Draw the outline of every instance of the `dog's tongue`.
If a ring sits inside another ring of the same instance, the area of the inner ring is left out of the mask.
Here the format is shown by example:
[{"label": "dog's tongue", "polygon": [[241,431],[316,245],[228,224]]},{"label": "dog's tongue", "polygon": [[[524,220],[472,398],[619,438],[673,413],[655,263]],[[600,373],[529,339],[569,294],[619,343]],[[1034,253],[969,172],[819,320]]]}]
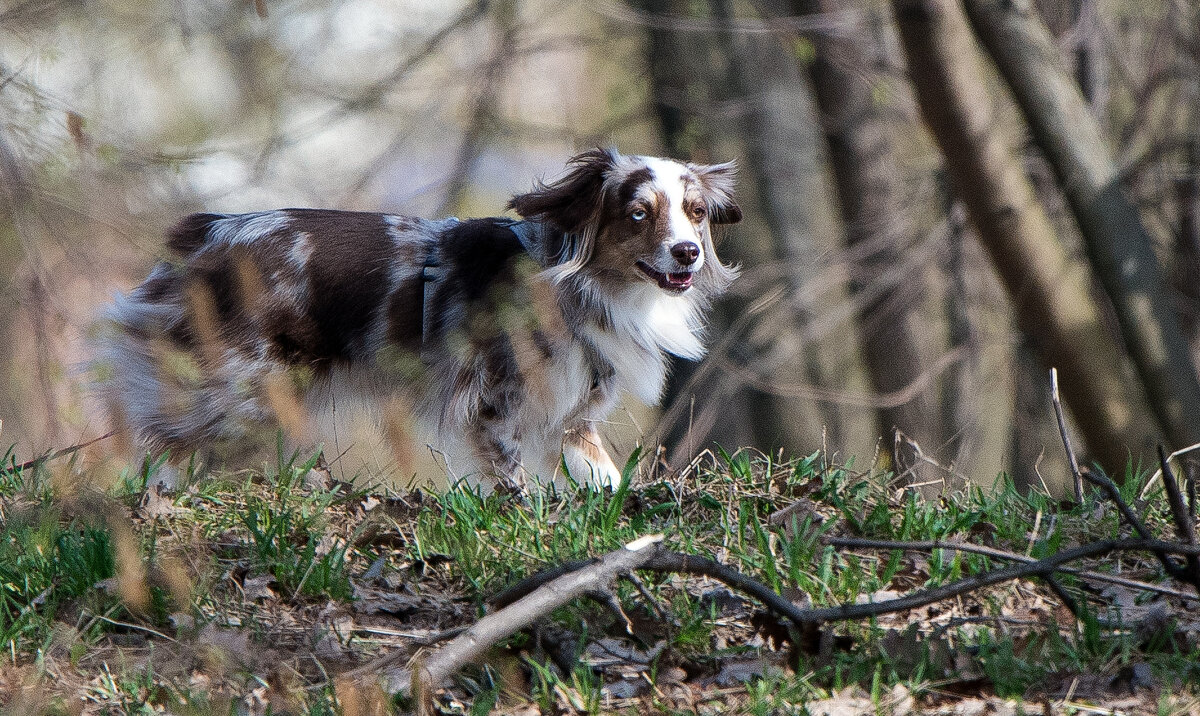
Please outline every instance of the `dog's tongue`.
[{"label": "dog's tongue", "polygon": [[673,288],[685,288],[691,286],[693,275],[691,272],[683,272],[681,273],[671,273],[667,274],[667,281]]}]

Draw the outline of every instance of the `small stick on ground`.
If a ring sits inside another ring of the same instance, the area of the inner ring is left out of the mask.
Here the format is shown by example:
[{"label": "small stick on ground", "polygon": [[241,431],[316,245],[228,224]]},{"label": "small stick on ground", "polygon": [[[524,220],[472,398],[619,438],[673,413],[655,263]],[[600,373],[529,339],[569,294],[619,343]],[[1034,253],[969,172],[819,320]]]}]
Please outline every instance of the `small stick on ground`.
[{"label": "small stick on ground", "polygon": [[52,461],[61,457],[73,454],[94,444],[112,437],[118,433],[114,430],[106,434],[88,441],[67,447],[54,452],[46,454],[19,464],[0,469],[0,476],[11,474],[29,469],[46,462]]},{"label": "small stick on ground", "polygon": [[1197,516],[1197,496],[1196,485],[1195,464],[1192,459],[1182,460],[1184,471],[1188,500],[1188,514],[1194,520]]},{"label": "small stick on ground", "polygon": [[1057,368],[1051,367],[1050,372],[1051,396],[1059,430],[1074,481],[1074,493],[1077,504],[1083,504],[1083,477],[1075,454],[1070,439],[1061,402],[1058,379]]},{"label": "small stick on ground", "polygon": [[635,573],[631,572],[624,577],[636,588],[642,598],[660,621],[667,622],[670,618],[665,610],[654,595],[649,590],[643,581],[635,574]]},{"label": "small stick on ground", "polygon": [[420,713],[433,713],[433,694],[449,676],[480,656],[494,644],[574,599],[607,589],[616,578],[649,562],[659,551],[662,535],[651,535],[634,541],[588,565],[549,581],[519,600],[481,619],[462,634],[422,660],[414,671],[414,692]]},{"label": "small stick on ground", "polygon": [[356,679],[378,674],[381,670],[407,658],[411,653],[408,648],[425,646],[432,646],[455,637],[466,631],[467,627],[463,626],[440,631],[422,638],[414,639],[405,645],[407,648],[400,648],[369,661],[342,674],[341,677]]}]

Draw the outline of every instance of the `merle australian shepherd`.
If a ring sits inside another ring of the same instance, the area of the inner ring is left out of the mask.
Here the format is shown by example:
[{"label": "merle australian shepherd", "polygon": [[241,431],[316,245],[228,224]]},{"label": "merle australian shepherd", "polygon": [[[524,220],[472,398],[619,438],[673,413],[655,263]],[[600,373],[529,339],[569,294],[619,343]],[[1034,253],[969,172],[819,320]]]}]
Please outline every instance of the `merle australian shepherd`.
[{"label": "merle australian shepherd", "polygon": [[712,227],[739,221],[732,164],[700,165],[593,149],[572,158],[566,175],[509,201],[521,220],[502,218],[428,220],[387,214],[308,209],[286,209],[244,214],[195,214],[184,219],[168,236],[174,258],[158,263],[144,282],[110,306],[99,359],[106,368],[100,396],[145,451],[178,459],[194,451],[241,442],[258,426],[289,423],[280,406],[294,406],[306,412],[340,394],[396,411],[434,450],[457,457],[456,473],[494,477],[523,491],[530,480],[553,481],[562,460],[574,480],[609,487],[621,479],[596,430],[625,391],[650,404],[661,398],[670,354],[696,360],[704,351],[699,334],[705,307],[737,274],[715,254]]}]

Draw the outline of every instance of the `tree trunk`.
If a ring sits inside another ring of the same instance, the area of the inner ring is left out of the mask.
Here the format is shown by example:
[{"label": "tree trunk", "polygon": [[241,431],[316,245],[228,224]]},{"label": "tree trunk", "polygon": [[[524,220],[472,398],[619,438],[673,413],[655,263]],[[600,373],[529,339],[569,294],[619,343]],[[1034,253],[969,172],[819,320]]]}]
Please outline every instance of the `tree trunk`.
[{"label": "tree trunk", "polygon": [[[896,276],[907,229],[899,190],[894,137],[875,100],[873,89],[879,79],[863,46],[870,36],[822,32],[811,37],[815,53],[808,67],[827,143],[848,250],[862,256],[851,269],[850,290],[858,305],[859,344],[874,392],[885,395],[914,383],[922,373],[922,359],[914,329],[916,309],[926,292],[924,275],[920,273],[901,278]],[[887,445],[895,444],[891,438],[897,428],[921,445],[925,452],[933,455],[941,443],[936,389],[931,387],[905,404],[877,409],[877,426]],[[845,13],[851,4],[845,0],[792,0],[790,9],[797,14]]]},{"label": "tree trunk", "polygon": [[[1175,259],[1171,281],[1177,293],[1178,311],[1184,335],[1193,351],[1197,348],[1197,340],[1200,336],[1200,137],[1194,137],[1189,141],[1186,153],[1186,168],[1184,174],[1176,183],[1177,199],[1179,206],[1179,223],[1175,239]],[[1192,113],[1196,120],[1200,120],[1200,111]]]},{"label": "tree trunk", "polygon": [[[714,38],[726,57],[728,83],[723,99],[741,104],[739,129],[745,145],[746,159],[738,168],[756,198],[755,210],[768,230],[771,244],[763,247],[766,260],[786,261],[791,268],[790,282],[794,293],[819,272],[820,262],[813,238],[811,195],[812,180],[802,176],[806,164],[815,165],[818,139],[801,125],[812,125],[791,96],[806,91],[801,74],[786,65],[787,58],[772,38],[762,48],[754,44],[756,37],[735,44],[732,30]],[[828,441],[840,446],[843,434],[838,406],[807,401],[803,404],[750,389],[756,445],[765,450],[781,446],[790,452],[805,450],[825,430]],[[753,371],[768,375],[781,363],[799,360],[805,381],[816,386],[829,385],[817,340],[805,340],[805,326],[811,319],[811,312],[803,305],[794,305],[793,310],[775,312],[768,332],[770,345],[755,346]],[[787,413],[802,412],[817,416],[815,432],[802,436],[787,434]],[[731,23],[730,0],[713,0],[713,16],[722,23]],[[750,59],[744,55],[757,51]]]},{"label": "tree trunk", "polygon": [[1013,380],[1013,403],[1009,441],[1009,472],[1017,489],[1023,492],[1043,490],[1043,478],[1047,476],[1046,485],[1051,491],[1060,490],[1064,493],[1070,489],[1068,485],[1069,471],[1059,473],[1045,470],[1047,464],[1060,464],[1057,460],[1044,461],[1047,456],[1047,448],[1057,446],[1046,441],[1048,407],[1052,404],[1046,369],[1033,351],[1029,339],[1023,336],[1013,347],[1011,365]]},{"label": "tree trunk", "polygon": [[[703,157],[707,160],[714,133],[704,114],[697,111],[714,88],[725,84],[723,58],[708,52],[709,47],[669,27],[650,27],[648,31],[646,54],[652,91],[651,97],[666,155],[677,158]],[[674,357],[663,400],[664,411],[659,424],[652,432],[668,450],[668,462],[676,468],[685,464],[712,439],[731,445],[749,445],[756,441],[761,424],[757,407],[771,398],[758,391],[742,390],[726,381],[707,382],[701,390],[687,390],[700,364]],[[688,15],[692,9],[685,0],[638,0],[637,7],[652,15]],[[711,335],[719,335],[731,324],[728,302],[719,302],[710,313],[709,323]],[[731,247],[727,244],[722,247],[723,259],[739,258],[727,255],[732,247],[746,252],[746,245]]]},{"label": "tree trunk", "polygon": [[941,406],[941,441],[950,465],[960,466],[973,453],[977,438],[979,406],[972,406],[968,398],[978,379],[980,356],[980,349],[969,309],[970,303],[969,279],[964,255],[967,236],[965,209],[946,185],[942,181],[945,211],[948,223],[948,255],[944,270],[947,287],[943,305],[948,337],[947,350],[964,350],[967,356],[944,373]]},{"label": "tree trunk", "polygon": [[454,159],[443,199],[436,213],[439,217],[461,212],[476,163],[494,132],[498,98],[502,85],[515,56],[514,49],[518,43],[518,0],[497,0],[492,8],[492,49],[484,65],[480,80],[481,84],[473,100],[467,122]]},{"label": "tree trunk", "polygon": [[1157,438],[1156,424],[1143,396],[1131,382],[1123,354],[1101,324],[1099,311],[1089,292],[1091,278],[1086,266],[1070,260],[1033,193],[1020,164],[1002,141],[991,115],[992,104],[967,22],[955,0],[892,0],[920,109],[946,160],[953,182],[1013,303],[1018,323],[1046,365],[1059,368],[1063,395],[1094,459],[1119,480],[1130,454],[1139,455]]},{"label": "tree trunk", "polygon": [[[664,27],[650,27],[647,31],[646,56],[651,88],[650,97],[653,110],[658,121],[659,133],[666,155],[676,157],[685,156],[689,149],[686,136],[687,118],[684,108],[685,101],[689,94],[689,76],[680,70],[682,50],[676,33]],[[677,402],[688,406],[683,412],[687,419],[659,425],[656,432],[661,442],[684,453],[684,459],[698,448],[691,433],[694,395],[684,394],[696,369],[696,363],[675,357],[671,359],[671,367],[662,403],[666,413]],[[635,4],[646,13],[665,14],[675,4],[670,0],[641,0]]]},{"label": "tree trunk", "polygon": [[1169,298],[1164,276],[1143,223],[1119,183],[1118,170],[1096,120],[1046,28],[1030,8],[1004,0],[964,0],[970,21],[1015,95],[1034,138],[1056,172],[1080,229],[1091,261],[1116,310],[1121,331],[1155,413],[1167,437],[1178,447],[1200,442],[1200,382]]}]

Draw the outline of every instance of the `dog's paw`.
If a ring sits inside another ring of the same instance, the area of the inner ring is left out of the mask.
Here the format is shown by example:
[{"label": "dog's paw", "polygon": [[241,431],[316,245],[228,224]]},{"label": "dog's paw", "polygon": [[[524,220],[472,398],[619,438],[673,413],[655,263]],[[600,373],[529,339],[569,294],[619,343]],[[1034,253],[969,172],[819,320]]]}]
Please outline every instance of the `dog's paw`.
[{"label": "dog's paw", "polygon": [[622,477],[621,472],[607,455],[603,453],[597,456],[586,455],[581,451],[569,446],[564,452],[563,457],[572,480],[581,485],[590,485],[598,489],[610,489],[614,490],[619,486]]},{"label": "dog's paw", "polygon": [[169,464],[163,464],[150,476],[147,482],[147,491],[156,490],[160,493],[167,494],[175,493],[181,485],[183,481],[183,474],[179,467]]},{"label": "dog's paw", "polygon": [[592,480],[592,484],[600,488],[607,488],[612,490],[616,490],[620,484],[622,479],[621,471],[609,460],[602,465],[598,466],[593,466]]}]

